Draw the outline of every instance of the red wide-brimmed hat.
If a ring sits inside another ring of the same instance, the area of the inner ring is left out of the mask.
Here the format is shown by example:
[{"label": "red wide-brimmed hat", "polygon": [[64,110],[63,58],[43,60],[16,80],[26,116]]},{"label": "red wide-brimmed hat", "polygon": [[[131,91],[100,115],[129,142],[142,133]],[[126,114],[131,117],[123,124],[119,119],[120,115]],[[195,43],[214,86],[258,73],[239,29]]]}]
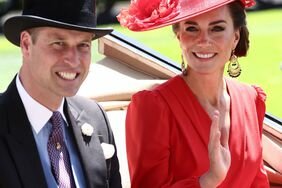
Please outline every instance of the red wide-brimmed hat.
[{"label": "red wide-brimmed hat", "polygon": [[[201,14],[235,1],[236,0],[131,0],[131,3],[128,9],[122,9],[120,13],[117,18],[121,25],[130,29],[134,31],[141,31],[150,30],[162,27],[173,24],[178,22]],[[255,0],[239,0],[245,8],[255,5]]]}]

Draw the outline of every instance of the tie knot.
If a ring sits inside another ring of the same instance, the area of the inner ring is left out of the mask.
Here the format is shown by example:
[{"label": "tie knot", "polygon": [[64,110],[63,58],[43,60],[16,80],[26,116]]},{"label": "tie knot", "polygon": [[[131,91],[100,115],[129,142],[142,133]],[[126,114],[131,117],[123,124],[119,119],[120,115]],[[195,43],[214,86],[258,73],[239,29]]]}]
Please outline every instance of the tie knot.
[{"label": "tie knot", "polygon": [[53,126],[58,127],[59,126],[63,126],[64,122],[63,118],[60,112],[56,111],[54,111],[52,116],[51,117],[51,124],[52,122]]}]

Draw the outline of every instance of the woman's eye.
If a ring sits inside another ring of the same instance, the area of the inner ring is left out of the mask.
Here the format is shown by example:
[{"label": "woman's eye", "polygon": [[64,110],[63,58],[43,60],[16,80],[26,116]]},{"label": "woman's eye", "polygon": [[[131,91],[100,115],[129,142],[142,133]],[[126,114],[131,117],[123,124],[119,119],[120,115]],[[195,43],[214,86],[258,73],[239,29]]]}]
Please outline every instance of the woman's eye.
[{"label": "woman's eye", "polygon": [[212,28],[212,31],[219,32],[224,30],[225,28],[221,26],[216,26]]},{"label": "woman's eye", "polygon": [[198,29],[197,28],[193,26],[190,26],[186,28],[186,31],[191,32],[198,31]]}]

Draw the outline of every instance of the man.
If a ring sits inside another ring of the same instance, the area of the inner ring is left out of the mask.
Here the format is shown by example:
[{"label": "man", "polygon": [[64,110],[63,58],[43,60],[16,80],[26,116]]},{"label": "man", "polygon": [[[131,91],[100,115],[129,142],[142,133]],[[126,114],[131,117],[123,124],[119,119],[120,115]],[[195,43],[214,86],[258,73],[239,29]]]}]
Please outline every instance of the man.
[{"label": "man", "polygon": [[113,136],[104,111],[94,101],[80,97],[74,96],[87,75],[91,60],[91,41],[110,33],[113,29],[96,29],[95,0],[68,0],[64,1],[52,0],[25,0],[22,16],[16,16],[9,19],[4,23],[4,34],[9,41],[21,48],[23,62],[19,72],[4,93],[0,94],[0,188],[29,188],[78,187],[85,188],[113,187],[120,188],[121,184],[117,155]]}]

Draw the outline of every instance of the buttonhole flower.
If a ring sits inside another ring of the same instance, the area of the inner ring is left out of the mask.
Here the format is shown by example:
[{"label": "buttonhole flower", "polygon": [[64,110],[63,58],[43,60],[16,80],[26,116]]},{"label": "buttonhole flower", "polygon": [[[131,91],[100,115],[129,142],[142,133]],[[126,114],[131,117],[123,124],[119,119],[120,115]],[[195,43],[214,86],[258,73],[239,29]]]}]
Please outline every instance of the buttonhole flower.
[{"label": "buttonhole flower", "polygon": [[89,136],[93,136],[92,135],[94,131],[94,130],[93,126],[87,123],[85,123],[81,126],[81,130],[83,134],[83,135],[91,137]]}]

